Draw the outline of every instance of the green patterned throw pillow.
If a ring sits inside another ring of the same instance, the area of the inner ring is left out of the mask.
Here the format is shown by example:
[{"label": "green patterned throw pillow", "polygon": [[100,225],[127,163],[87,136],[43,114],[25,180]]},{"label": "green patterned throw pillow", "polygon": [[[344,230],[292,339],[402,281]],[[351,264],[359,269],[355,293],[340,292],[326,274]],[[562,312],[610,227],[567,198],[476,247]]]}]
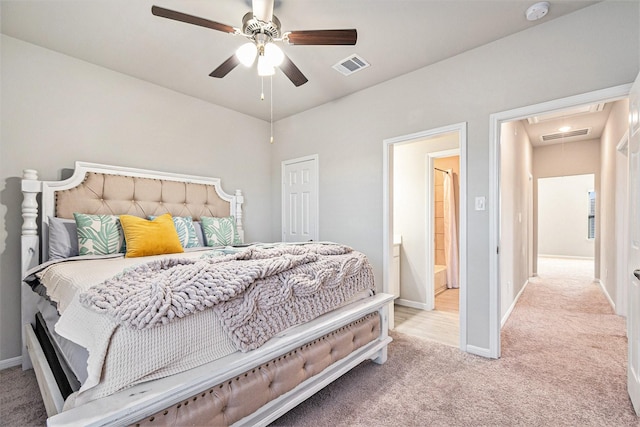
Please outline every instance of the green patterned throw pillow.
[{"label": "green patterned throw pillow", "polygon": [[78,245],[79,255],[107,255],[124,251],[124,236],[118,216],[110,215],[94,215],[74,213],[74,217],[77,225]]},{"label": "green patterned throw pillow", "polygon": [[[184,248],[189,248],[196,247],[200,246],[195,228],[192,217],[172,217],[173,221],[181,243]],[[152,220],[156,218],[156,216],[149,216],[149,219]]]},{"label": "green patterned throw pillow", "polygon": [[213,247],[216,246],[224,246],[238,244],[242,243],[238,234],[234,216],[228,217],[201,217],[202,226],[207,246]]}]

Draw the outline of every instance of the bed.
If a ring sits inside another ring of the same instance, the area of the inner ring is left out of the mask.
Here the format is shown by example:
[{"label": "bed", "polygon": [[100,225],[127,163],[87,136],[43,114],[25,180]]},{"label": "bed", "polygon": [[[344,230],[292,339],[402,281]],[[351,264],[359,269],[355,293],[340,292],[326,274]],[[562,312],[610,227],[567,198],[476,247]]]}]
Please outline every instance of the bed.
[{"label": "bed", "polygon": [[394,296],[375,292],[371,268],[365,256],[344,245],[327,242],[299,244],[267,243],[245,243],[241,190],[229,195],[222,189],[220,179],[80,162],[76,162],[72,177],[61,181],[39,181],[35,170],[24,170],[23,180],[22,273],[23,369],[34,368],[51,425],[266,425],[363,361],[386,362],[388,337],[388,306]]}]

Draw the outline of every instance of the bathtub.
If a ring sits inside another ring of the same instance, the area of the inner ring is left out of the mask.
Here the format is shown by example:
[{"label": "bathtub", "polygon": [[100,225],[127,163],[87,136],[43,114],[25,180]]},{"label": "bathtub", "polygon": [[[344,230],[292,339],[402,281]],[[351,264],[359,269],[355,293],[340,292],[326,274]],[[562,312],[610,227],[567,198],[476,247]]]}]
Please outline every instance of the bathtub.
[{"label": "bathtub", "polygon": [[446,290],[447,281],[446,274],[446,265],[434,265],[434,290],[435,294],[437,294],[445,290]]}]

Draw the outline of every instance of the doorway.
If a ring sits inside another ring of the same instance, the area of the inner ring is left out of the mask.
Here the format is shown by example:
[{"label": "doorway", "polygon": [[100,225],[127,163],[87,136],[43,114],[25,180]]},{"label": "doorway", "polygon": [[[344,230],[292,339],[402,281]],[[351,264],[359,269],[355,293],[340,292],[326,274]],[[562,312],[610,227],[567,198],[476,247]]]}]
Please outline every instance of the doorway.
[{"label": "doorway", "polygon": [[[505,132],[505,125],[518,122],[535,116],[556,114],[562,116],[564,110],[627,99],[631,85],[622,85],[616,87],[508,111],[491,115],[490,120],[490,207],[490,246],[496,250],[490,250],[490,357],[500,358],[500,333],[503,310],[503,271],[517,265],[517,260],[507,258],[504,248],[505,234],[510,232],[503,227],[504,222],[519,223],[522,219],[518,211],[505,212],[502,205],[507,196],[502,191],[501,184],[504,178],[501,160],[502,151],[505,147],[502,143]],[[580,160],[575,152],[569,152],[564,145],[556,147],[555,156],[551,157],[555,163],[560,162],[566,165],[581,165]],[[595,253],[596,271],[600,271],[599,264],[601,258],[600,249],[600,236],[596,233],[596,246]],[[538,231],[534,230],[533,261],[537,263],[538,248],[535,239]],[[535,198],[538,176],[534,173],[533,185]],[[611,288],[616,286],[614,277],[604,288]],[[611,218],[604,218],[605,224],[615,224]],[[601,218],[596,217],[595,226],[598,231]],[[598,186],[600,178],[596,177],[596,195],[599,194]],[[519,250],[527,246],[517,246],[515,253],[519,255]],[[537,219],[534,215],[534,229],[537,225]],[[615,236],[611,231],[608,237]],[[535,264],[533,274],[537,273]],[[537,212],[534,208],[532,216]]]},{"label": "doorway", "polygon": [[427,169],[433,183],[427,186],[432,196],[428,205],[428,220],[434,221],[431,230],[431,255],[433,262],[433,276],[429,276],[427,291],[428,296],[434,296],[432,309],[441,312],[459,314],[459,220],[460,189],[459,185],[460,169],[460,151],[457,149],[444,151],[429,153]]},{"label": "doorway", "polygon": [[[466,193],[466,123],[462,123],[403,136],[383,141],[384,170],[383,175],[383,246],[383,288],[385,292],[395,292],[397,305],[428,313],[434,306],[434,277],[435,247],[433,185],[435,178],[433,164],[437,152],[457,151],[448,154],[459,154],[459,202],[459,270],[458,312],[454,316],[455,336],[447,342],[466,351]],[[417,330],[427,331],[435,322],[427,319],[415,319]],[[399,271],[394,268],[394,258],[399,266]],[[389,322],[395,327],[393,313]],[[394,286],[394,281],[399,281],[398,286]]]}]

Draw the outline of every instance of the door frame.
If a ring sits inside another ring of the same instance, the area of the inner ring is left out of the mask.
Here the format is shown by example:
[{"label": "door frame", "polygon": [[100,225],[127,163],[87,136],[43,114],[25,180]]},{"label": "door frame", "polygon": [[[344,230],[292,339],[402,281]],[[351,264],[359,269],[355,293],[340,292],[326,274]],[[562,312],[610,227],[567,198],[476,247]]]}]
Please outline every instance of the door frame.
[{"label": "door frame", "polygon": [[489,227],[489,309],[489,353],[491,358],[499,358],[501,351],[500,331],[501,327],[500,310],[500,259],[499,255],[500,229],[500,151],[501,123],[524,119],[531,116],[599,102],[609,102],[628,97],[631,89],[631,83],[559,99],[496,113],[490,115],[489,166],[489,198],[488,205],[490,222]]},{"label": "door frame", "polygon": [[281,220],[281,237],[284,242],[287,213],[285,207],[285,171],[286,167],[292,164],[310,161],[315,161],[315,170],[313,191],[313,195],[315,203],[315,208],[313,211],[314,219],[313,224],[315,228],[315,240],[318,241],[320,236],[319,223],[319,158],[318,154],[310,155],[293,159],[285,160],[281,162],[281,213],[282,211]]},{"label": "door frame", "polygon": [[[463,122],[455,124],[391,138],[383,140],[383,245],[382,253],[383,257],[383,292],[390,293],[392,277],[393,239],[393,144],[406,143],[426,139],[443,134],[457,132],[458,136],[458,147],[460,151],[460,219],[459,254],[460,259],[459,328],[460,332],[459,341],[460,350],[467,351],[467,240],[467,184],[466,180],[467,172],[467,122]],[[390,318],[393,318],[393,310],[390,310]]]},{"label": "door frame", "polygon": [[[628,265],[627,265],[629,246],[629,203],[628,193],[629,189],[628,180],[628,157],[629,131],[627,130],[619,142],[616,147],[616,163],[621,160],[619,156],[623,156],[626,163],[624,168],[616,168],[616,193],[615,198],[616,208],[615,212],[616,218],[616,252],[617,256],[616,281],[616,293],[615,310],[616,314],[627,317],[627,304],[628,290],[627,281],[623,279],[628,273]],[[624,188],[619,183],[619,178],[624,178]]]}]

